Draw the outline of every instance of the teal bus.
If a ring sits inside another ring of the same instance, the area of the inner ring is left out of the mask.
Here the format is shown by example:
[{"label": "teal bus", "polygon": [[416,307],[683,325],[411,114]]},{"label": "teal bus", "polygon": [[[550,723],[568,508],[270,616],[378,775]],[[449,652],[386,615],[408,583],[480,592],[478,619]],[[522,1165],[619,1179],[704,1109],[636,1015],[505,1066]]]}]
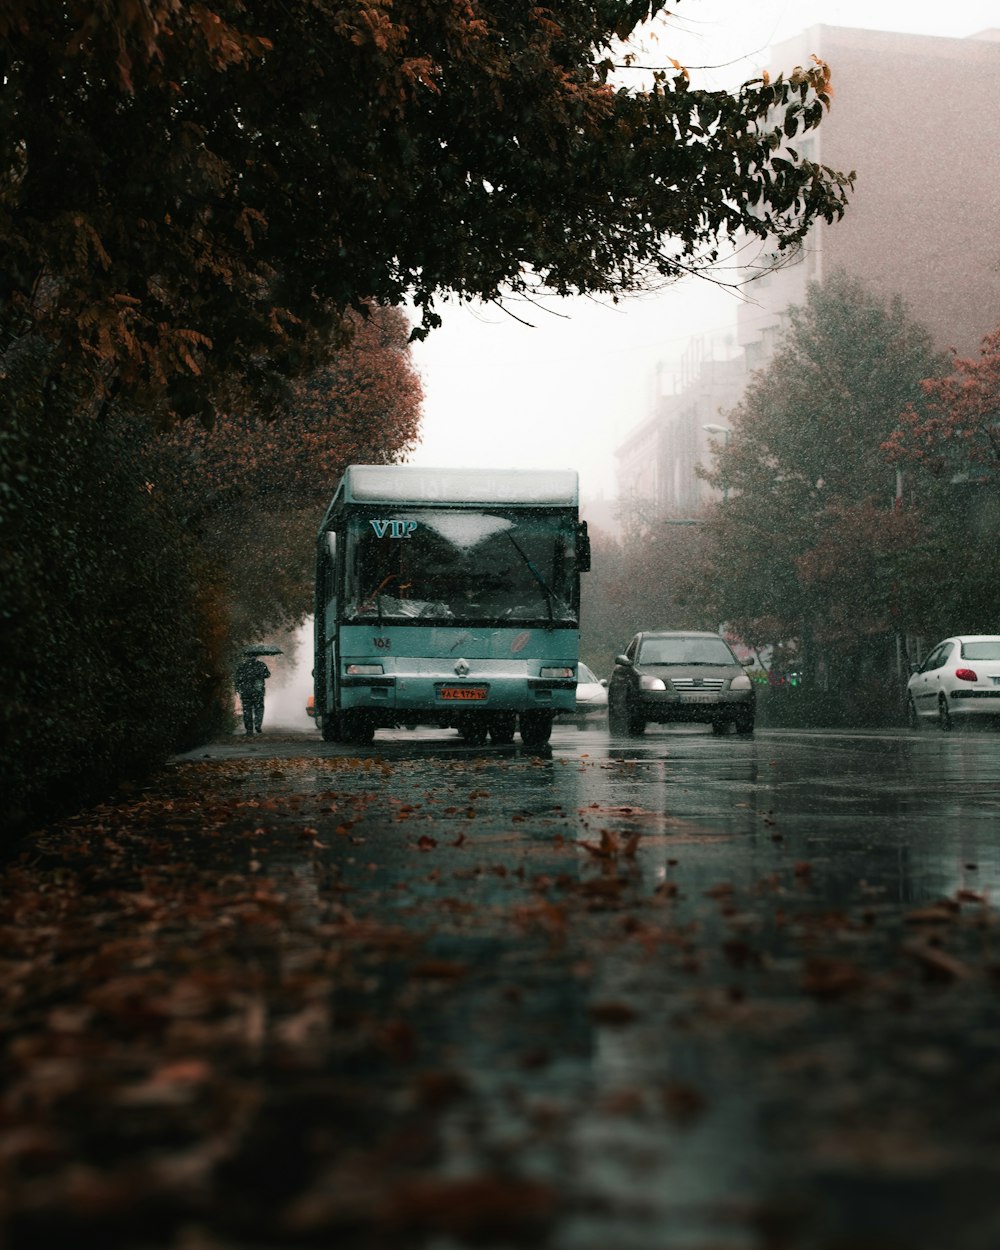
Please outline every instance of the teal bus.
[{"label": "teal bus", "polygon": [[585,522],[579,520],[578,477],[572,470],[467,469],[353,465],[345,470],[318,533],[315,594],[314,709],[324,740],[369,743],[377,727],[452,726],[470,743],[512,743],[517,732],[527,747],[547,744],[555,715],[574,712],[579,641],[580,574],[590,567],[590,549]]}]

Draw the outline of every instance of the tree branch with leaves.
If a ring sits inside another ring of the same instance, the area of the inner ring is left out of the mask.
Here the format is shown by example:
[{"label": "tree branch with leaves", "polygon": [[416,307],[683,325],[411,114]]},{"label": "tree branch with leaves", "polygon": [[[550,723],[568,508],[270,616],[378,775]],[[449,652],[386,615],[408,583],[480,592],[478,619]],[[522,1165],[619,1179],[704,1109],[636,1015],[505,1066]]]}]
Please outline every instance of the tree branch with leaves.
[{"label": "tree branch with leaves", "polygon": [[816,219],[833,220],[843,212],[850,179],[799,157],[791,141],[818,123],[830,102],[829,70],[821,62],[729,92],[698,89],[684,71],[659,72],[643,91],[611,86],[612,47],[663,5],[556,1],[542,9],[507,0],[430,5],[417,0],[262,0],[250,7],[237,0],[178,5],[172,1],[4,0],[0,14],[0,244],[6,261],[0,281],[0,349],[28,333],[53,343],[52,382],[84,376],[96,396],[210,421],[249,377],[277,405],[285,392],[265,379],[309,372],[344,338],[347,309],[412,300],[424,318],[418,334],[439,323],[438,298],[498,300],[509,292],[617,293],[713,264],[723,241],[748,234],[780,249],[796,244]]}]

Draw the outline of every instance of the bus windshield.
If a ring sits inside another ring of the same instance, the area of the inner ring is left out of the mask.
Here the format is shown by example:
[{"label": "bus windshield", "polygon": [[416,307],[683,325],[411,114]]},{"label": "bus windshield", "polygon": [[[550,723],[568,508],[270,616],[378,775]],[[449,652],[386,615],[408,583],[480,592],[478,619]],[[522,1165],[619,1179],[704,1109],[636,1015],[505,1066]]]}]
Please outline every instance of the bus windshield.
[{"label": "bus windshield", "polygon": [[501,510],[437,510],[421,508],[350,517],[347,531],[344,618],[370,620],[420,618],[427,621],[576,622],[575,520],[568,516]]}]

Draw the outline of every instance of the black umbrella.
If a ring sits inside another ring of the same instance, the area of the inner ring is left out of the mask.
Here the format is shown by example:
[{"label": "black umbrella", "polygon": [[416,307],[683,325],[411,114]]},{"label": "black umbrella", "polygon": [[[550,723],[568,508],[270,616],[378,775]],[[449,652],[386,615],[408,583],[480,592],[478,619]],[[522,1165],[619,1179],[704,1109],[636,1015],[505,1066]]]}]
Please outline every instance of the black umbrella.
[{"label": "black umbrella", "polygon": [[254,644],[244,649],[243,654],[250,656],[273,655],[283,654],[282,649],[277,647],[264,644]]}]

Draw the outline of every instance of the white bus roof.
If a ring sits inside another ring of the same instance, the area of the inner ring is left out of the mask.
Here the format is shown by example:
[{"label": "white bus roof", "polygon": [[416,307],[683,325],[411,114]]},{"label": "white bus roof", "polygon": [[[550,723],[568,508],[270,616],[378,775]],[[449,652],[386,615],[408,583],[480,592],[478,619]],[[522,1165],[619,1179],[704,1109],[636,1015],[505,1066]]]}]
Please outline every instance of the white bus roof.
[{"label": "white bus roof", "polygon": [[427,468],[405,465],[395,466],[352,465],[346,469],[337,493],[344,503],[487,504],[574,506],[578,504],[578,473],[574,470],[537,470],[470,468]]}]

